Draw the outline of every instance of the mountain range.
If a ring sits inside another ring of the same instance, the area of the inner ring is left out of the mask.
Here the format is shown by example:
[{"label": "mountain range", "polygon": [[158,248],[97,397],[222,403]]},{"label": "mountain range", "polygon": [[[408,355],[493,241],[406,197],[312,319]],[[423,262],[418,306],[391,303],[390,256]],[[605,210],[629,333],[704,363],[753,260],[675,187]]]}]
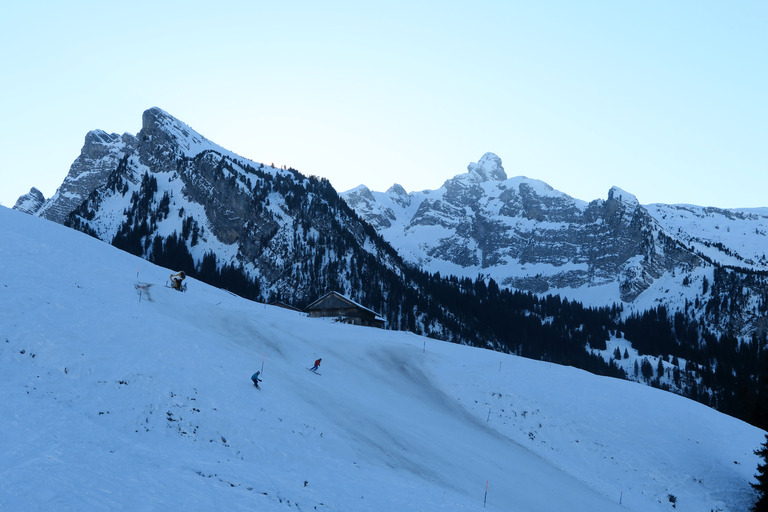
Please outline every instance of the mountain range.
[{"label": "mountain range", "polygon": [[[143,113],[141,130],[135,135],[89,131],[81,152],[54,196],[46,200],[36,188],[18,200],[15,209],[75,228],[133,254],[260,302],[285,302],[302,308],[330,290],[340,292],[381,314],[390,329],[407,330],[446,340],[570,364],[598,373],[629,378],[676,391],[760,425],[768,424],[768,404],[762,404],[758,390],[759,368],[750,363],[766,344],[768,305],[767,263],[768,209],[726,210],[688,205],[641,205],[633,195],[614,186],[605,198],[587,202],[575,199],[540,181],[522,177],[508,178],[499,156],[489,153],[437,189],[408,193],[398,184],[381,193],[362,186],[339,195],[327,180],[248,160],[214,143],[163,110],[154,107]],[[635,353],[604,354],[610,339],[619,334],[630,341]]]},{"label": "mountain range", "polygon": [[342,197],[407,260],[429,271],[461,276],[493,278],[500,285],[542,294],[554,293],[592,305],[638,304],[642,307],[657,300],[668,301],[654,283],[674,273],[674,288],[682,288],[683,281],[699,281],[713,265],[739,267],[755,271],[768,271],[768,208],[746,210],[727,210],[687,205],[641,205],[635,196],[617,187],[610,188],[606,198],[587,202],[573,198],[540,181],[522,177],[508,178],[499,156],[487,152],[477,163],[470,163],[466,172],[447,180],[439,189],[408,193],[397,183],[385,192],[373,192],[363,185],[343,193]]},{"label": "mountain range", "polygon": [[[641,205],[632,194],[613,186],[605,198],[587,202],[571,197],[538,180],[521,177],[508,178],[499,156],[487,152],[478,162],[469,164],[466,172],[447,180],[439,189],[408,193],[397,183],[385,192],[373,192],[363,185],[339,195],[394,248],[405,261],[429,272],[473,278],[493,278],[499,285],[541,294],[558,294],[589,305],[604,306],[620,303],[646,308],[648,304],[671,301],[654,283],[675,272],[675,288],[682,288],[682,281],[701,280],[700,269],[716,265],[758,271],[768,271],[768,209],[724,209],[687,205]],[[111,134],[98,130],[87,133],[82,151],[54,196],[46,200],[36,188],[16,202],[16,209],[62,223],[88,199],[97,199],[100,221],[87,223],[100,239],[111,240],[118,232],[114,211],[106,223],[103,199],[91,198],[119,168],[122,179],[137,185],[143,173],[169,172],[168,181],[179,180],[173,202],[179,208],[202,205],[205,210],[192,216],[198,224],[205,220],[215,241],[238,249],[227,251],[216,247],[219,258],[244,263],[252,273],[265,276],[261,284],[279,291],[274,269],[267,269],[258,261],[263,251],[253,245],[253,240],[265,240],[277,229],[282,250],[288,241],[283,226],[293,223],[284,204],[265,213],[252,211],[270,200],[253,174],[259,173],[262,180],[303,183],[312,182],[293,170],[277,169],[244,159],[213,143],[161,109],[154,108],[144,112],[142,129],[136,136]],[[181,229],[178,222],[166,229]],[[266,254],[273,262],[279,255]],[[358,243],[367,245],[358,234]]]}]

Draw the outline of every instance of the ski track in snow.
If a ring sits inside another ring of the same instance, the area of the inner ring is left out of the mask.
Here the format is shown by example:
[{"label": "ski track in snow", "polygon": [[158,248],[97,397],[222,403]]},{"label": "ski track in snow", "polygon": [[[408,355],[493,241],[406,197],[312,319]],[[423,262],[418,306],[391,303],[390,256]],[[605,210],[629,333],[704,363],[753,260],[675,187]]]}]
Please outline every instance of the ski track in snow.
[{"label": "ski track in snow", "polygon": [[[171,272],[56,224],[0,207],[0,359],[3,414],[0,418],[0,510],[298,510],[303,511],[480,510],[489,480],[487,510],[567,511],[739,511],[748,508],[758,458],[752,453],[764,440],[765,432],[681,397],[625,381],[594,376],[580,370],[427,339],[412,334],[345,325],[247,301],[188,278],[189,290],[182,294],[163,286]],[[305,367],[321,356],[323,377],[309,375]],[[255,390],[249,378],[264,363],[262,390]]]}]

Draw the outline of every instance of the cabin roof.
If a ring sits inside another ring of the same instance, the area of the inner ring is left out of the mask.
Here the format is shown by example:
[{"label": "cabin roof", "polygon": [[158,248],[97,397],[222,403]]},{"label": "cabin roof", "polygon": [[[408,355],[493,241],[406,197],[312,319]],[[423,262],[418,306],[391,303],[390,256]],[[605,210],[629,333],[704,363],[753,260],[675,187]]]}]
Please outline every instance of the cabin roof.
[{"label": "cabin roof", "polygon": [[375,316],[377,320],[384,321],[384,318],[378,313],[358,303],[346,296],[336,291],[332,291],[327,293],[309,305],[305,308],[306,310],[317,309],[323,309],[316,306],[330,296],[334,296],[348,303],[352,306],[361,309],[370,313]]}]

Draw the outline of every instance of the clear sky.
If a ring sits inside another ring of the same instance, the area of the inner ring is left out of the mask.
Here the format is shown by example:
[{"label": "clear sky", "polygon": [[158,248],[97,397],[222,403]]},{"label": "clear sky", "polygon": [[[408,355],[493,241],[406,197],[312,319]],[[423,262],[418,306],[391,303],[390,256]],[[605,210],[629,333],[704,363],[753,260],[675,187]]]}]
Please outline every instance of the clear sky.
[{"label": "clear sky", "polygon": [[437,188],[489,151],[501,156],[507,175],[539,179],[580,200],[603,199],[614,184],[636,195],[641,203],[688,203],[729,208],[768,206],[768,1],[651,0],[641,1],[417,1],[217,1],[49,2],[32,0],[5,4],[0,19],[0,204],[10,207],[34,185],[49,198],[64,179],[89,130],[137,134],[143,110],[157,105],[221,146],[255,161],[295,167],[304,174],[327,177],[340,192],[362,184],[382,191],[397,182],[410,191]]}]

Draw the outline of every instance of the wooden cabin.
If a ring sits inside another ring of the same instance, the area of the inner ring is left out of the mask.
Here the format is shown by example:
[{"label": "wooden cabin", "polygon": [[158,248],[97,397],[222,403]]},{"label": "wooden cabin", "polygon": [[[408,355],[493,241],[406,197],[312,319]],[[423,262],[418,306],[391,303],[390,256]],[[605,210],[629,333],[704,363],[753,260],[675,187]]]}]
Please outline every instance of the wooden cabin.
[{"label": "wooden cabin", "polygon": [[310,317],[334,317],[338,318],[342,321],[356,325],[384,328],[385,320],[377,313],[355,302],[349,298],[337,292],[333,291],[326,294],[305,308]]}]

